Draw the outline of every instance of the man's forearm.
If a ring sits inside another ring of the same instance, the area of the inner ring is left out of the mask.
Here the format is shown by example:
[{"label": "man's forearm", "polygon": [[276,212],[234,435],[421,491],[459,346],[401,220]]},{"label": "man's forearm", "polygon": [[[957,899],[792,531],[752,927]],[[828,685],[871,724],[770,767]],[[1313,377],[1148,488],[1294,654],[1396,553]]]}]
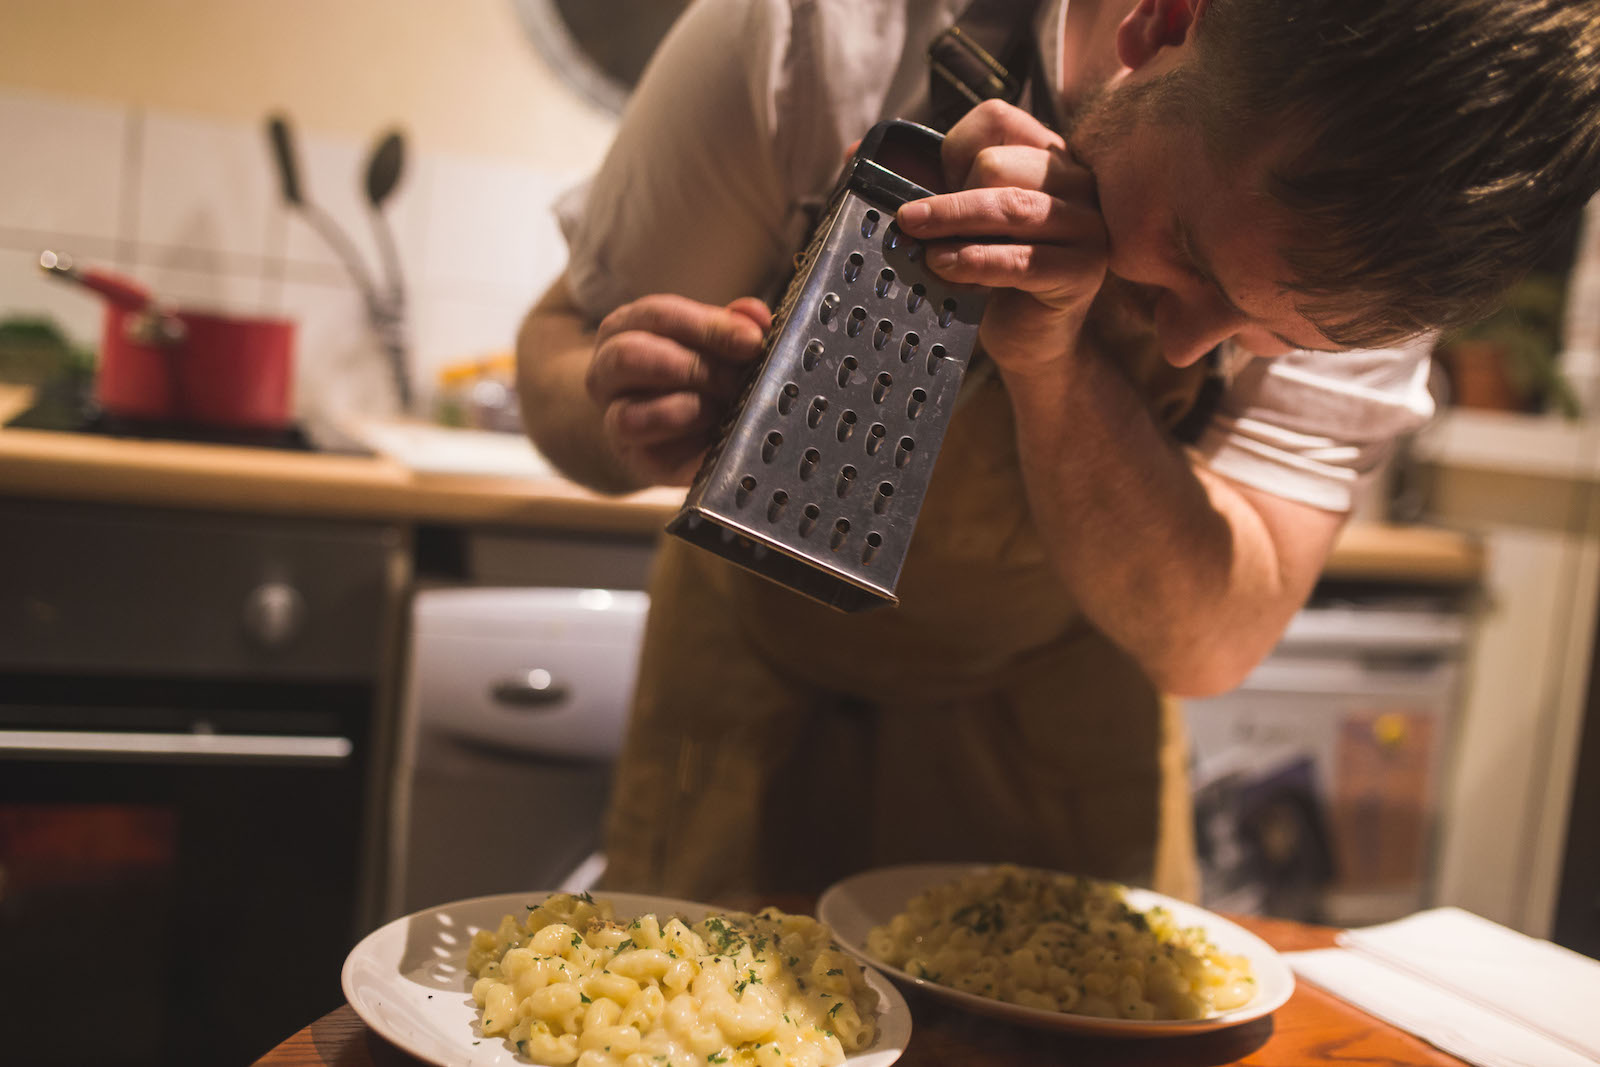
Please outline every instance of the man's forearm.
[{"label": "man's forearm", "polygon": [[529,313],[519,331],[517,347],[517,382],[525,428],[538,449],[568,478],[598,492],[623,493],[638,489],[611,452],[602,431],[602,414],[585,389],[585,378],[594,349],[594,333],[567,296],[565,283],[559,280]]},{"label": "man's forearm", "polygon": [[[1081,354],[1020,371],[1003,371],[1016,415],[1019,452],[1032,511],[1058,571],[1090,620],[1137,658],[1159,687],[1179,695],[1203,695],[1231,688],[1268,652],[1309,590],[1326,543],[1301,545],[1285,561],[1275,541],[1283,537],[1237,488],[1211,473],[1193,468],[1183,453],[1158,429],[1132,384],[1104,357]],[[1308,541],[1331,541],[1339,517],[1315,513]]]}]

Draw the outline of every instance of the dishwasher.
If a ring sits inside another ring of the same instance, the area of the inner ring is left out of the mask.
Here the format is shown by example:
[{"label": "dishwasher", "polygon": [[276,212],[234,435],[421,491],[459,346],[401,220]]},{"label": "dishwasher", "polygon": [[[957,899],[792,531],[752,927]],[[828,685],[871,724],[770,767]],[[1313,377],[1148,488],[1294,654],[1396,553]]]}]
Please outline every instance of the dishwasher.
[{"label": "dishwasher", "polygon": [[1401,917],[1428,905],[1439,797],[1461,680],[1469,616],[1453,596],[1370,592],[1318,595],[1297,615],[1275,649],[1236,690],[1218,697],[1187,702],[1196,838],[1201,863],[1202,903],[1212,909],[1347,925],[1366,924]]},{"label": "dishwasher", "polygon": [[490,894],[540,889],[586,890],[603,871],[602,828],[614,762],[626,723],[649,598],[638,590],[587,588],[445,588],[419,591],[413,605],[409,686],[391,835],[391,913],[402,914],[454,900]]}]

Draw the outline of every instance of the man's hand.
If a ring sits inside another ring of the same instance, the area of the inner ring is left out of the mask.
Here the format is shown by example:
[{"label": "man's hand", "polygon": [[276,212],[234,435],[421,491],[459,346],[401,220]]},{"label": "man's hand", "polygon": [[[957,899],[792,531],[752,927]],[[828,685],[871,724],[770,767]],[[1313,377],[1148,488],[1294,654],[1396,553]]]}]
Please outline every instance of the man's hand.
[{"label": "man's hand", "polygon": [[603,432],[607,445],[626,474],[639,485],[688,485],[752,362],[757,359],[772,314],[760,300],[748,296],[720,308],[679,296],[661,293],[621,306],[601,321],[585,379],[586,392],[603,413]]},{"label": "man's hand", "polygon": [[960,191],[909,202],[899,210],[898,223],[908,235],[928,242],[926,257],[930,270],[949,281],[994,287],[980,330],[980,342],[1003,371],[1026,374],[1071,352],[1090,304],[1106,277],[1107,236],[1098,208],[1093,175],[1073,160],[1063,139],[1024,111],[999,101],[989,101],[973,109],[951,129],[943,145],[942,160],[949,186]]}]

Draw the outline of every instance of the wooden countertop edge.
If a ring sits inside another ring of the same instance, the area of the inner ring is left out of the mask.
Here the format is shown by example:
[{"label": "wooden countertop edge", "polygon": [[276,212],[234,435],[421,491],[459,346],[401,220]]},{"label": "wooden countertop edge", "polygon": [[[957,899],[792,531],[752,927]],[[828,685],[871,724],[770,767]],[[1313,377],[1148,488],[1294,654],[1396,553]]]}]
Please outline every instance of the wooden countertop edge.
[{"label": "wooden countertop edge", "polygon": [[[657,534],[682,501],[682,490],[658,489],[623,497],[605,497],[558,478],[535,480],[518,477],[415,472],[388,458],[98,437],[46,431],[0,429],[0,494],[271,514],[519,528],[544,528],[641,535]],[[1467,585],[1479,581],[1485,564],[1481,544],[1461,533],[1440,529],[1355,522],[1345,527],[1324,574],[1330,578],[1421,581]]]},{"label": "wooden countertop edge", "polygon": [[1463,585],[1475,584],[1482,579],[1486,565],[1484,546],[1480,540],[1460,532],[1441,528],[1352,521],[1343,529],[1324,572],[1325,577],[1356,579],[1401,579]]},{"label": "wooden countertop edge", "polygon": [[114,441],[54,432],[7,429],[0,432],[0,494],[273,514],[520,527],[548,527],[622,533],[656,533],[677,508],[682,490],[659,489],[623,497],[606,497],[562,480],[414,472],[387,458],[124,439]]}]

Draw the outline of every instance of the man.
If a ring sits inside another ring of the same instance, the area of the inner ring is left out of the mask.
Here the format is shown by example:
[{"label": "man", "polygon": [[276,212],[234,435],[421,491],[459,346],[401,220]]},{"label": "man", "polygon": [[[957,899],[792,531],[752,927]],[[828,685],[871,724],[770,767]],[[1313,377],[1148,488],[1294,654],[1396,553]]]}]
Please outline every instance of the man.
[{"label": "man", "polygon": [[[946,437],[892,610],[843,617],[682,544],[668,543],[658,563],[634,719],[618,775],[608,842],[612,885],[705,898],[736,889],[811,889],[861,866],[916,859],[1004,859],[1190,890],[1181,727],[1163,694],[1202,695],[1233,687],[1271,647],[1310,590],[1350,505],[1351,486],[1431,410],[1423,385],[1430,333],[1478,312],[1575,216],[1600,180],[1600,18],[1593,3],[1481,0],[1142,0],[1124,16],[1093,0],[1018,5],[1043,43],[1031,91],[1037,111],[1062,102],[1074,115],[1065,138],[1019,107],[984,103],[951,128],[942,159],[954,193],[903,207],[898,220],[944,278],[995,286],[980,332],[981,349]],[[674,29],[645,76],[585,205],[568,217],[569,270],[530,314],[519,343],[524,408],[536,443],[571,476],[605,491],[687,482],[771,321],[767,306],[850,144],[882,115],[925,115],[925,46],[965,5],[833,0],[701,0]],[[1230,377],[1221,405],[1190,449],[1171,430],[1189,416],[1214,348]]]}]

